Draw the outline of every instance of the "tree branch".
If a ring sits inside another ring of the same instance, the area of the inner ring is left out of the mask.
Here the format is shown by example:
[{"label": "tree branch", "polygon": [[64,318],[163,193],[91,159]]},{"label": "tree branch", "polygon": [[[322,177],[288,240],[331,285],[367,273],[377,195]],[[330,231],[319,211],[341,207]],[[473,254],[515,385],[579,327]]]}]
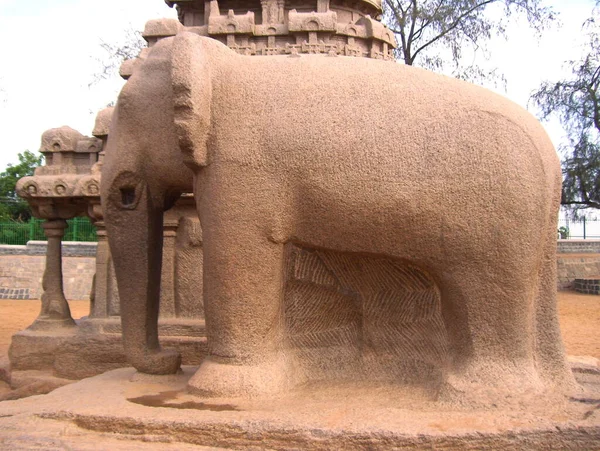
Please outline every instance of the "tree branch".
[{"label": "tree branch", "polygon": [[440,0],[435,7],[433,12],[430,15],[429,19],[424,21],[423,22],[419,29],[415,31],[414,36],[414,40],[415,40],[419,39],[423,32],[433,21],[433,20],[437,15],[438,14],[441,7],[444,3],[444,0]]},{"label": "tree branch", "polygon": [[499,0],[485,0],[484,2],[478,3],[469,9],[460,14],[448,28],[444,30],[438,35],[431,39],[421,46],[415,51],[413,55],[413,59],[423,50],[456,29],[460,24],[463,19],[478,9],[489,4],[497,2]]},{"label": "tree branch", "polygon": [[600,209],[600,203],[593,201],[590,200],[586,201],[577,201],[565,200],[561,200],[561,205],[583,205],[592,208]]},{"label": "tree branch", "polygon": [[412,7],[411,18],[411,24],[407,40],[407,53],[410,59],[411,66],[414,60],[411,55],[410,56],[412,44],[414,41],[414,34],[416,22],[418,15],[418,9],[417,0],[411,0]]}]

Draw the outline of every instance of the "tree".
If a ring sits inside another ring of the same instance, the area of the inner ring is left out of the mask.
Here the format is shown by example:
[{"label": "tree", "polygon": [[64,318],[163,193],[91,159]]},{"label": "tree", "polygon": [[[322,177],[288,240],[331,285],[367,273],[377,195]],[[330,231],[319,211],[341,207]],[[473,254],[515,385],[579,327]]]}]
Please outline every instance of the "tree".
[{"label": "tree", "polygon": [[579,59],[566,62],[572,73],[562,80],[544,82],[537,91],[533,93],[530,100],[539,107],[541,119],[547,119],[552,116],[557,117],[564,128],[567,136],[566,143],[558,147],[562,155],[563,183],[562,204],[568,207],[575,215],[583,209],[600,208],[600,36],[599,24],[600,11],[596,7],[591,16],[582,26],[587,39],[584,55]]},{"label": "tree", "polygon": [[123,61],[137,57],[142,49],[146,46],[146,42],[143,38],[141,32],[130,27],[126,29],[121,40],[117,42],[109,42],[101,41],[100,46],[105,53],[103,58],[97,59],[100,67],[95,74],[90,86],[107,79],[116,76]]},{"label": "tree", "polygon": [[0,172],[0,220],[16,220],[27,221],[31,216],[31,212],[26,202],[18,197],[15,190],[16,184],[19,179],[26,176],[33,175],[35,168],[41,165],[43,160],[43,156],[35,154],[27,150],[18,154],[19,163],[15,165],[9,164],[4,172]]},{"label": "tree", "polygon": [[[459,78],[480,81],[492,77],[497,78],[496,69],[486,71],[475,63],[464,64],[464,56],[474,56],[481,54],[488,58],[487,42],[495,35],[506,37],[506,25],[513,15],[525,15],[529,24],[538,34],[556,18],[552,8],[542,6],[541,0],[384,0],[384,21],[396,35],[399,45],[396,51],[396,58],[408,65],[417,65],[435,71],[445,71],[451,65],[453,75]],[[494,6],[503,8],[494,10]]]}]

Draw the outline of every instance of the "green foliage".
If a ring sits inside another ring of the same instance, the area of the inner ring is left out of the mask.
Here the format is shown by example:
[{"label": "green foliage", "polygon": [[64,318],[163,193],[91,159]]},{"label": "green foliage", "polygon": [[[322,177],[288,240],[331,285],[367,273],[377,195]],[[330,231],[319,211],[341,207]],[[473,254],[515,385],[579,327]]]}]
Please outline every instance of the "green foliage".
[{"label": "green foliage", "polygon": [[27,150],[18,154],[19,163],[15,165],[9,164],[4,172],[0,173],[0,220],[10,220],[27,221],[31,216],[31,212],[26,202],[16,195],[15,188],[17,181],[21,178],[26,176],[33,175],[35,168],[41,165],[43,160],[43,156],[35,154]]},{"label": "green foliage", "polygon": [[[498,78],[495,69],[488,71],[473,63],[464,65],[464,55],[475,56],[479,54],[489,57],[486,45],[492,36],[506,37],[506,25],[513,15],[525,16],[530,26],[539,33],[556,18],[551,8],[542,6],[541,0],[384,0],[384,21],[396,35],[399,45],[395,56],[408,65],[418,65],[434,71],[443,71],[451,67],[454,77],[478,81],[492,77]],[[493,6],[502,7],[501,14],[489,14]]]},{"label": "green foliage", "polygon": [[563,185],[562,202],[575,216],[584,209],[600,208],[600,102],[599,98],[600,76],[600,31],[599,27],[600,11],[595,8],[591,16],[582,27],[587,36],[587,41],[584,57],[566,62],[571,69],[571,75],[563,80],[544,82],[530,98],[540,109],[542,120],[554,115],[559,119],[567,134],[567,143],[562,145],[559,149],[563,156]]},{"label": "green foliage", "polygon": [[560,239],[568,239],[569,237],[569,228],[565,226],[562,226],[558,228],[558,232]]},{"label": "green foliage", "polygon": [[[23,245],[32,240],[46,240],[43,230],[41,226],[44,220],[32,218],[27,222],[10,221],[4,222],[0,221],[0,244]],[[68,225],[62,241],[97,241],[96,229],[87,217],[77,217],[67,221]]]}]

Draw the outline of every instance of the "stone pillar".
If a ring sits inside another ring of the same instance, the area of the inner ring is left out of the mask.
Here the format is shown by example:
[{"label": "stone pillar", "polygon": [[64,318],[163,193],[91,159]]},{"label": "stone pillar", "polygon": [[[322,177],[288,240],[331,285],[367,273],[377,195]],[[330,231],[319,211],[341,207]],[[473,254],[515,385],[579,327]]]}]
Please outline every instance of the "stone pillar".
[{"label": "stone pillar", "polygon": [[177,232],[175,258],[175,282],[176,314],[177,318],[198,319],[204,318],[203,295],[203,266],[202,233],[199,220],[194,209],[191,216],[183,216],[180,220]]},{"label": "stone pillar", "polygon": [[161,282],[160,305],[160,314],[161,318],[172,318],[176,316],[175,299],[175,244],[176,240],[178,223],[176,218],[165,217],[163,228],[163,246],[162,267]]},{"label": "stone pillar", "polygon": [[41,299],[42,304],[39,316],[29,328],[31,330],[46,330],[76,326],[71,316],[69,305],[64,295],[63,289],[62,256],[61,242],[64,235],[64,231],[67,226],[66,220],[60,219],[54,219],[46,221],[42,226],[47,239],[47,243],[46,265],[43,277],[43,293]]},{"label": "stone pillar", "polygon": [[108,268],[110,256],[107,239],[105,226],[103,221],[96,221],[94,224],[97,230],[98,243],[96,253],[96,272],[94,276],[94,282],[90,317],[94,318],[104,318],[108,316],[108,284],[109,272]]}]

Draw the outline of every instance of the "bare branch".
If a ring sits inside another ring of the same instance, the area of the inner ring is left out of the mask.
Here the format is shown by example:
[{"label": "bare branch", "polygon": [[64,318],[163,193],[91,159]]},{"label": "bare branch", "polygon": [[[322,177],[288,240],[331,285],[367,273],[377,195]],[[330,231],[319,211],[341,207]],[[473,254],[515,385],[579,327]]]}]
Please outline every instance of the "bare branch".
[{"label": "bare branch", "polygon": [[465,18],[471,15],[475,11],[499,0],[485,0],[485,1],[478,3],[458,16],[450,26],[439,34],[422,45],[415,51],[413,55],[413,59],[422,51],[433,44],[446,36],[457,28]]}]

